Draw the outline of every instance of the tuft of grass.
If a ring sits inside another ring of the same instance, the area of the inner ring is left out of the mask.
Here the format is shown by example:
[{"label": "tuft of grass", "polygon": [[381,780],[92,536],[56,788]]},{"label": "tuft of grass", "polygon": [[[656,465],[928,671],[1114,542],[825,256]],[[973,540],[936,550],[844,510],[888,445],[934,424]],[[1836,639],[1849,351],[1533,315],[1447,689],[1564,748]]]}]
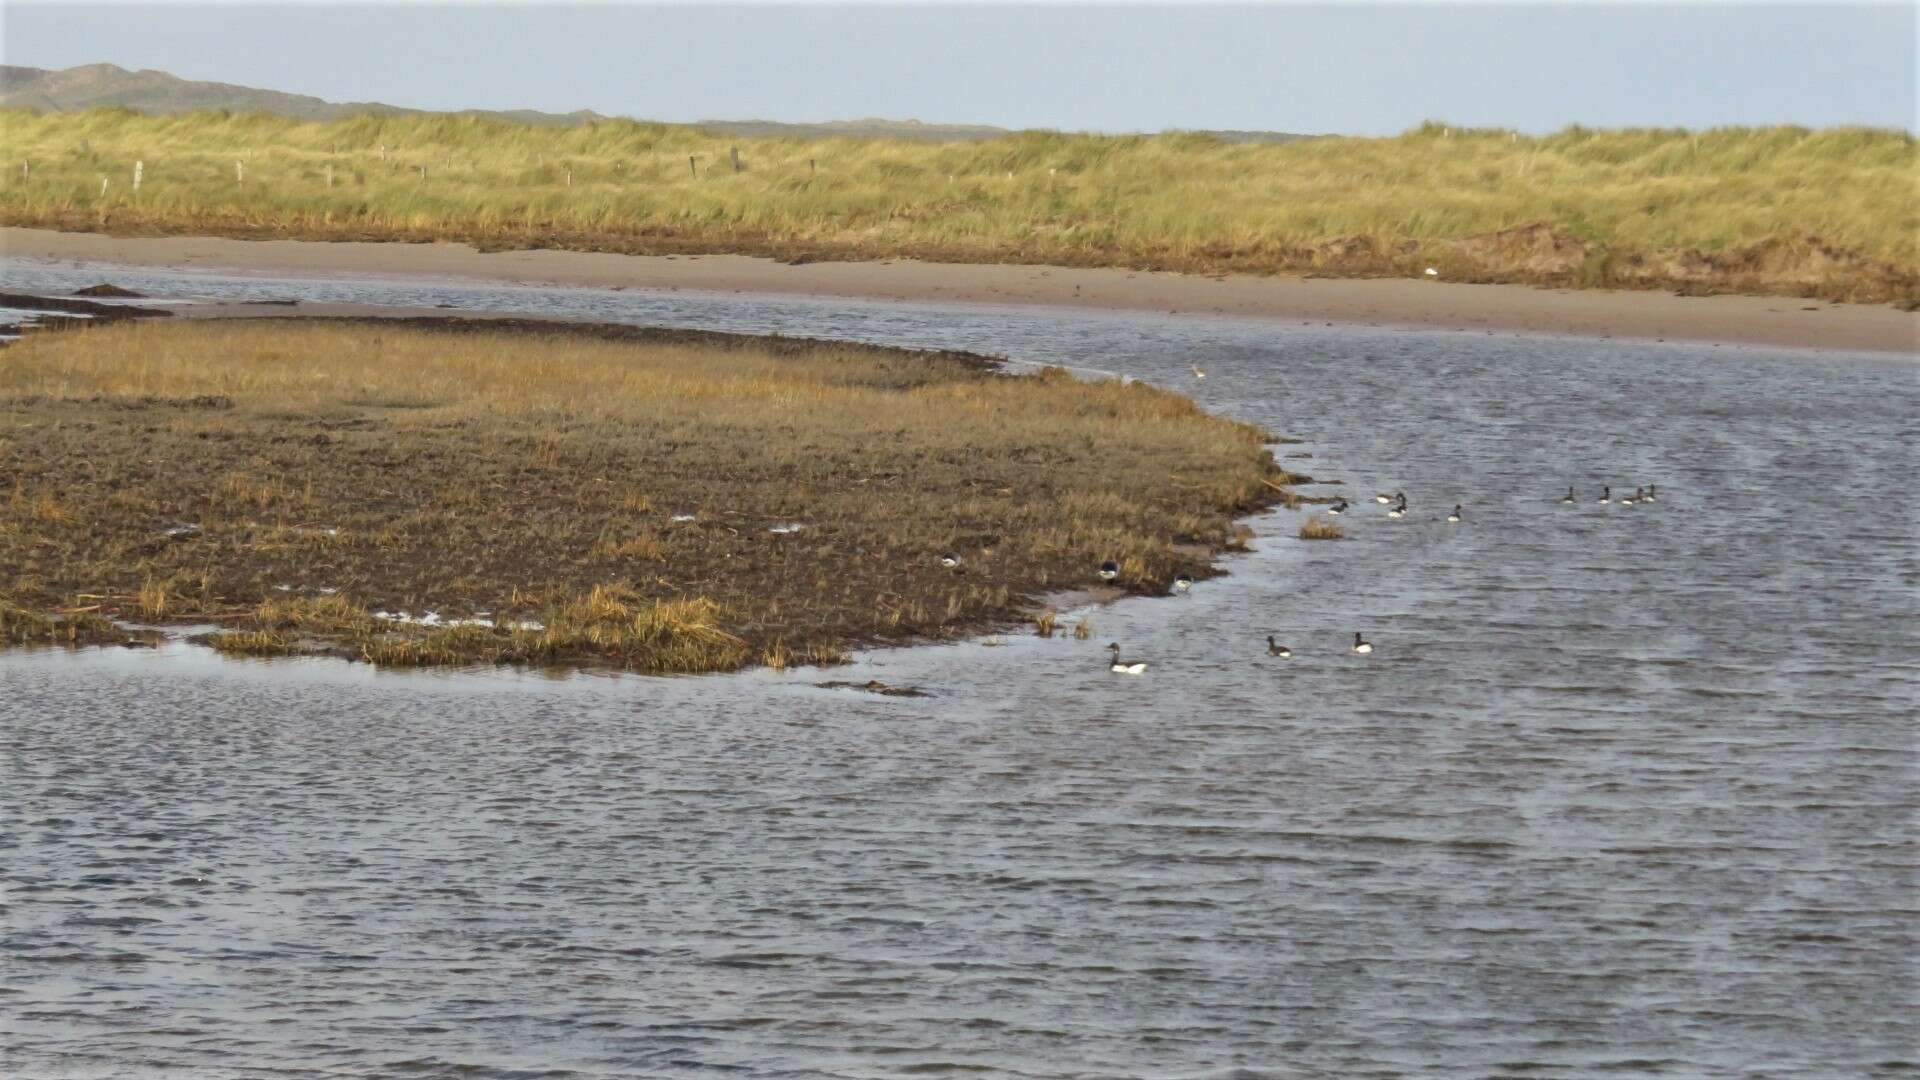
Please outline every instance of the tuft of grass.
[{"label": "tuft of grass", "polygon": [[1094,621],[1089,617],[1083,617],[1076,623],[1073,636],[1077,640],[1087,640],[1091,638],[1094,632]]},{"label": "tuft of grass", "polygon": [[159,620],[167,615],[169,608],[169,589],[167,583],[150,580],[142,584],[137,594],[135,603],[138,614],[150,620]]},{"label": "tuft of grass", "polygon": [[1304,540],[1335,540],[1344,538],[1345,534],[1341,525],[1330,517],[1319,515],[1313,515],[1303,522],[1299,531],[1299,537]]},{"label": "tuft of grass", "polygon": [[210,646],[223,654],[233,656],[267,657],[292,655],[298,651],[298,642],[294,636],[283,631],[269,630],[245,630],[241,631],[226,631],[214,634],[207,640]]},{"label": "tuft of grass", "polygon": [[[1181,270],[1416,276],[1435,265],[1445,280],[1511,280],[1570,286],[1701,287],[1873,300],[1915,299],[1920,256],[1919,153],[1914,135],[1897,129],[1773,127],[1598,130],[1575,126],[1544,136],[1430,123],[1390,138],[1318,137],[1276,143],[1237,143],[1189,134],[1114,136],[1029,132],[969,143],[710,135],[695,127],[616,120],[564,128],[462,116],[360,116],[326,123],[220,112],[146,117],[121,108],[56,114],[0,108],[0,140],[16,163],[0,186],[0,223],[91,230],[398,241],[463,240],[490,250],[536,247],[651,253],[726,251],[794,259],[905,257]],[[147,163],[142,189],[100,184],[102,175],[126,176],[137,159]],[[736,145],[748,167],[735,173],[726,160]],[[31,176],[18,176],[17,159],[33,161]]]},{"label": "tuft of grass", "polygon": [[1051,638],[1057,630],[1059,618],[1058,614],[1053,608],[1049,608],[1032,617],[1038,637]]},{"label": "tuft of grass", "polygon": [[606,558],[646,560],[659,560],[665,558],[666,546],[658,539],[649,535],[634,535],[620,539],[606,538],[596,544],[592,552],[595,556]]}]

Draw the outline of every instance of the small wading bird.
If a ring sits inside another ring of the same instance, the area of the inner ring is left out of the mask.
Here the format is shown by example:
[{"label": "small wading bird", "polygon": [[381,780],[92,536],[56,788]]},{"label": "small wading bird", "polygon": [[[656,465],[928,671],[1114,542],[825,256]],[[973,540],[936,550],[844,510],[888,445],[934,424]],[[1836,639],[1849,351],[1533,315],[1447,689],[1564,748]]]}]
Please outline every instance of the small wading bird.
[{"label": "small wading bird", "polygon": [[1173,579],[1173,588],[1176,593],[1185,593],[1190,590],[1195,580],[1189,574],[1182,572]]},{"label": "small wading bird", "polygon": [[1120,646],[1116,642],[1107,646],[1111,653],[1111,660],[1109,664],[1109,670],[1116,673],[1135,674],[1141,674],[1146,670],[1147,664],[1143,661],[1124,661],[1121,656]]},{"label": "small wading bird", "polygon": [[1450,523],[1460,523],[1463,519],[1461,504],[1456,504],[1454,511],[1445,519]]},{"label": "small wading bird", "polygon": [[1118,563],[1113,560],[1107,560],[1099,568],[1098,575],[1101,580],[1110,582],[1117,578],[1120,569]]},{"label": "small wading bird", "polygon": [[1284,659],[1293,657],[1291,651],[1287,646],[1278,644],[1272,635],[1267,635],[1268,655]]},{"label": "small wading bird", "polygon": [[1371,654],[1374,650],[1373,644],[1364,640],[1361,632],[1354,632],[1354,643],[1351,647],[1351,651],[1356,654],[1365,655]]}]

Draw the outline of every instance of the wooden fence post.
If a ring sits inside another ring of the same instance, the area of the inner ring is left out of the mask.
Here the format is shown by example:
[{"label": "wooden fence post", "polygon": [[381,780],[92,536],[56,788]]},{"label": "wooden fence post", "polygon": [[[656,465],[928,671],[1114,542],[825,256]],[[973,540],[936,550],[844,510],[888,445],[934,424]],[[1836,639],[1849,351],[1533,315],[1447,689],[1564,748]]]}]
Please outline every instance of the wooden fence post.
[{"label": "wooden fence post", "polygon": [[809,163],[810,175],[817,173],[817,167],[814,159],[810,158]]},{"label": "wooden fence post", "polygon": [[235,167],[236,183],[244,183],[244,167],[242,161],[236,160]]},{"label": "wooden fence post", "polygon": [[334,186],[334,167],[330,162],[325,169],[326,186],[330,189]]},{"label": "wooden fence post", "polygon": [[143,180],[144,162],[141,160],[137,160],[134,166],[132,177],[132,188],[136,193],[140,188]]},{"label": "wooden fence post", "polygon": [[570,189],[573,185],[573,174],[570,168],[566,170],[566,186]]},{"label": "wooden fence post", "polygon": [[730,156],[733,173],[739,173],[742,169],[739,153],[737,147],[730,147]]},{"label": "wooden fence post", "polygon": [[109,178],[103,176],[101,179],[101,185],[100,194],[103,199],[106,196],[109,183]]},{"label": "wooden fence post", "polygon": [[30,179],[31,167],[30,161],[23,161],[21,167],[21,174],[24,180]]},{"label": "wooden fence post", "polygon": [[696,179],[698,175],[696,160],[695,156],[689,155],[688,159],[690,168],[690,172]]}]

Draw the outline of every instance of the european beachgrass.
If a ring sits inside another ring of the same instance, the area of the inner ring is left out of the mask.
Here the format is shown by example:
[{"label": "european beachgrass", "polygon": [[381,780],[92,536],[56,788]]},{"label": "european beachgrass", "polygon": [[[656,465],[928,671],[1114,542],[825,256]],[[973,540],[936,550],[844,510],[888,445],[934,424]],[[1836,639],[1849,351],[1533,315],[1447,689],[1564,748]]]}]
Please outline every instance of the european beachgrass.
[{"label": "european beachgrass", "polygon": [[1183,270],[1422,276],[1430,266],[1444,279],[1768,292],[1875,301],[1920,299],[1919,153],[1911,133],[1868,128],[1568,129],[1543,137],[1430,123],[1399,136],[1234,144],[1209,135],[1101,136],[1029,132],[981,142],[714,137],[697,128],[612,120],[565,128],[465,116],[361,117],[328,123],[209,113],[150,117],[112,108],[65,114],[0,109],[0,223],[61,228],[345,240],[466,240],[487,249],[545,247],[655,253],[731,251],[790,259],[903,257]]},{"label": "european beachgrass", "polygon": [[[530,322],[277,320],[131,322],[33,334],[0,352],[0,475],[12,478],[0,508],[0,629],[7,642],[124,640],[110,619],[220,625],[214,646],[241,656],[323,651],[382,664],[605,663],[647,672],[695,672],[836,662],[857,645],[946,637],[1019,624],[1051,592],[1088,586],[1103,559],[1120,562],[1119,588],[1159,595],[1179,572],[1200,575],[1236,535],[1232,518],[1277,501],[1267,432],[1206,414],[1187,398],[1143,385],[1079,381],[1056,369],[1011,377],[978,357],[799,341]],[[939,565],[949,551],[964,556],[959,572]]]}]

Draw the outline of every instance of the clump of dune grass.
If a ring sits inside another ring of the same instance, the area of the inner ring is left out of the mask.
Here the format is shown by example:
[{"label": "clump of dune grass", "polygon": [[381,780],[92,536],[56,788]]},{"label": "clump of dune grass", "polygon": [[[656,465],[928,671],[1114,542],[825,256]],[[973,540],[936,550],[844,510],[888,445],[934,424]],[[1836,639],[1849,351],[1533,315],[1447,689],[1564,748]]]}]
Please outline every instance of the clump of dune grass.
[{"label": "clump of dune grass", "polygon": [[[726,671],[748,664],[832,663],[854,646],[962,635],[1020,623],[1047,594],[1090,586],[1102,560],[1117,559],[1122,590],[1160,596],[1201,547],[1231,545],[1230,518],[1273,505],[1275,466],[1259,429],[1208,415],[1187,397],[1153,387],[1002,374],[980,358],[843,344],[578,325],[435,320],[413,323],[296,319],[265,322],[127,323],[28,337],[0,352],[0,429],[35,433],[0,445],[13,493],[0,501],[0,593],[42,615],[96,596],[103,615],[223,625],[226,650],[328,652],[395,666],[446,663],[595,663],[651,672]],[[960,570],[939,568],[946,553],[962,555]]]},{"label": "clump of dune grass", "polygon": [[[732,251],[791,259],[912,257],[952,261],[1011,261],[1187,270],[1417,276],[1434,266],[1444,279],[1529,281],[1576,287],[1663,287],[1778,292],[1869,300],[1915,300],[1920,226],[1912,195],[1920,170],[1913,134],[1872,128],[1567,129],[1545,136],[1431,123],[1390,138],[1324,137],[1273,144],[1235,144],[1205,135],[1112,136],[1027,132],[979,142],[719,137],[691,127],[616,120],[564,128],[466,116],[364,116],[330,122],[208,113],[148,117],[120,109],[45,113],[1,109],[0,223],[66,228],[332,239],[465,240],[489,249],[536,246],[653,253]],[[146,165],[139,193],[127,182],[136,160]],[[737,146],[747,167],[736,173],[727,160]]]},{"label": "clump of dune grass", "polygon": [[1345,534],[1341,525],[1329,517],[1314,514],[1304,521],[1299,530],[1299,538],[1305,540],[1335,540],[1344,538]]},{"label": "clump of dune grass", "polygon": [[1049,608],[1033,616],[1036,635],[1045,638],[1051,638],[1058,628],[1059,617],[1056,610]]}]

